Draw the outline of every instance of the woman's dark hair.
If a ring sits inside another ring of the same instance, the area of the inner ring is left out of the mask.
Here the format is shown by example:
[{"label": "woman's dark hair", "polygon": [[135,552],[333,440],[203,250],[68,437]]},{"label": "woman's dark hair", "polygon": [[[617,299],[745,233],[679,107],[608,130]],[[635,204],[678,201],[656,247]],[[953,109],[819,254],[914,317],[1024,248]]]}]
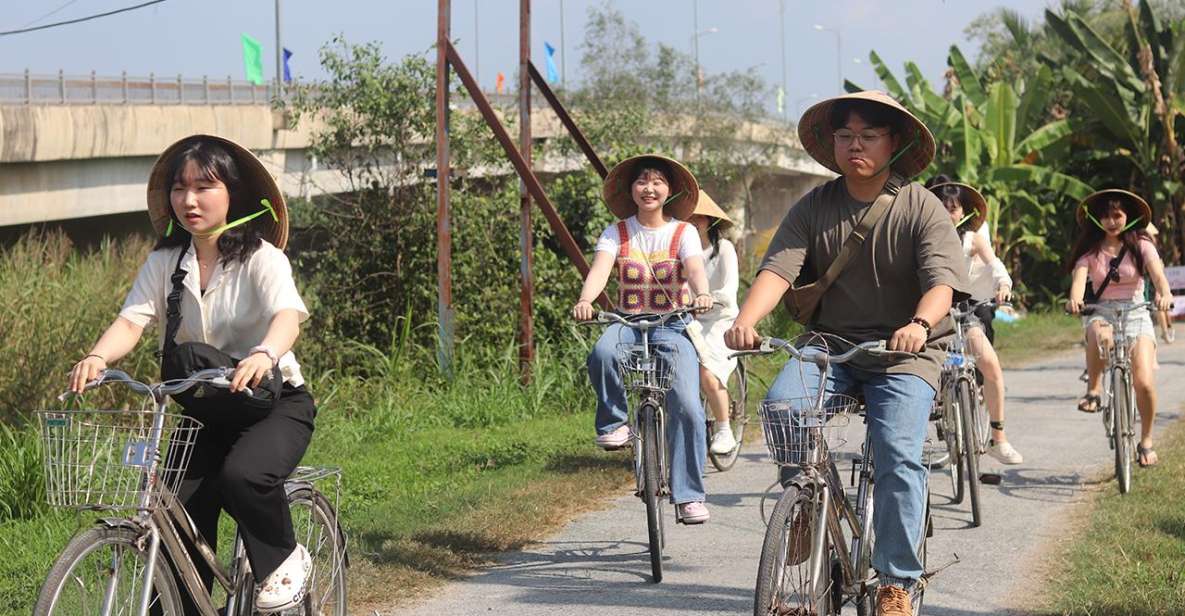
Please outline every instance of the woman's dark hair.
[{"label": "woman's dark hair", "polygon": [[707,231],[707,237],[712,249],[709,258],[713,258],[716,257],[719,251],[719,242],[721,238],[720,219],[713,218],[709,217],[710,221]]},{"label": "woman's dark hair", "polygon": [[664,160],[653,158],[645,158],[637,167],[631,179],[631,185],[648,172],[655,171],[660,172],[669,184],[672,177],[671,170],[668,164]]},{"label": "woman's dark hair", "polygon": [[888,128],[893,136],[901,133],[901,117],[898,112],[887,106],[873,101],[854,99],[838,101],[831,107],[828,120],[830,126],[833,131],[844,127],[852,114],[859,116],[865,123],[875,128]]},{"label": "woman's dark hair", "polygon": [[[186,166],[191,162],[195,164],[201,180],[220,181],[228,188],[229,202],[227,221],[231,222],[245,216],[255,213],[261,205],[252,203],[242,192],[242,180],[237,163],[227,150],[215,141],[200,138],[192,141],[181,149],[168,163],[168,185],[165,189],[170,192],[173,183],[181,180]],[[263,235],[260,228],[263,216],[254,221],[229,229],[221,234],[216,242],[224,264],[236,260],[244,262],[260,247]],[[172,234],[159,240],[154,249],[188,245],[192,236],[178,221],[172,207],[170,198],[169,215],[173,222]]]},{"label": "woman's dark hair", "polygon": [[[971,193],[960,186],[949,184],[955,181],[945,174],[938,174],[927,181],[926,187],[937,196],[945,207],[949,206],[952,202],[956,203],[963,209],[965,214],[975,210],[975,206],[971,197]],[[971,231],[965,227],[973,221],[969,218],[956,229],[961,232]]]},{"label": "woman's dark hair", "polygon": [[[1067,271],[1072,271],[1077,260],[1084,255],[1097,249],[1099,244],[1105,236],[1105,231],[1088,218],[1082,222],[1082,225],[1066,265]],[[1096,219],[1100,219],[1114,208],[1122,209],[1126,214],[1129,223],[1144,215],[1141,207],[1128,198],[1095,199],[1088,206],[1088,213]],[[1121,233],[1120,240],[1133,260],[1140,277],[1145,274],[1143,256],[1140,249],[1139,242],[1144,239],[1151,241],[1151,237],[1146,230],[1146,225],[1137,225]]]}]

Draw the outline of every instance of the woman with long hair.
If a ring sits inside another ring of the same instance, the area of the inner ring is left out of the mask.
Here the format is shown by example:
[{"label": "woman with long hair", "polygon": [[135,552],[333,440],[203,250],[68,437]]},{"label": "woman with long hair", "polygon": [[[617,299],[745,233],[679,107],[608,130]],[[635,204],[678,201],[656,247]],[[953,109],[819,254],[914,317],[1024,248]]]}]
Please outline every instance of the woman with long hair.
[{"label": "woman with long hair", "polygon": [[[1152,214],[1150,206],[1139,196],[1124,190],[1110,189],[1089,195],[1079,206],[1076,216],[1081,230],[1070,256],[1072,281],[1066,308],[1070,313],[1079,314],[1086,302],[1087,285],[1103,290],[1092,302],[1115,308],[1129,307],[1143,301],[1145,273],[1151,278],[1155,291],[1153,302],[1157,310],[1168,310],[1171,305],[1171,294],[1161,259],[1146,229]],[[1159,459],[1153,448],[1152,431],[1157,401],[1154,377],[1156,365],[1156,337],[1148,309],[1128,311],[1125,324],[1128,337],[1132,342],[1131,356],[1136,403],[1141,415],[1141,438],[1137,451],[1139,465],[1144,467],[1156,465]],[[1100,406],[1101,378],[1105,358],[1100,354],[1100,345],[1109,346],[1112,342],[1111,329],[1103,315],[1095,314],[1085,318],[1088,389],[1078,404],[1078,410],[1089,413],[1097,412]]]}]

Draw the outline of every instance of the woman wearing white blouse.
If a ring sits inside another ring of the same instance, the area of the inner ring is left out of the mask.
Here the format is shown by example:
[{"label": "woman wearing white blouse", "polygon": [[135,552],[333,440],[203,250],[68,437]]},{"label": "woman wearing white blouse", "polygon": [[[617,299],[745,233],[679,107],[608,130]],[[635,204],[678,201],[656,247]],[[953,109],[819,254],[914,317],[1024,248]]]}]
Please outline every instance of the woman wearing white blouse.
[{"label": "woman wearing white blouse", "polygon": [[[194,442],[192,457],[177,494],[205,539],[215,547],[219,513],[225,508],[237,521],[254,575],[261,585],[255,608],[267,614],[297,605],[311,564],[307,550],[296,542],[283,483],[301,459],[311,439],[316,411],[292,349],[308,312],[297,291],[283,248],[287,239],[287,214],[282,194],[259,160],[234,142],[207,135],[194,135],[174,143],[156,160],[148,182],[148,211],[160,239],[140,270],[118,317],[72,370],[70,388],[80,393],[87,382],[131,351],[151,322],[156,321],[166,353],[176,344],[205,343],[238,360],[230,387],[232,393],[255,387],[277,368],[284,381],[271,408],[256,413],[232,399],[201,419],[205,425]],[[175,273],[181,281],[177,329],[170,337],[168,309]],[[208,589],[212,582],[212,573],[200,559],[196,564]],[[187,594],[184,598],[186,614],[198,613]]]},{"label": "woman wearing white blouse", "polygon": [[739,311],[737,300],[739,277],[738,257],[735,247],[730,241],[721,237],[723,231],[733,224],[730,217],[701,189],[695,211],[689,220],[699,231],[705,250],[705,263],[710,293],[715,304],[713,308],[697,317],[697,322],[687,329],[699,354],[701,378],[701,387],[714,419],[710,451],[718,455],[727,454],[738,446],[730,426],[729,411],[728,379],[736,366],[736,359],[728,357],[733,351],[725,346],[723,335],[731,326]]},{"label": "woman wearing white blouse", "polygon": [[[971,298],[977,302],[993,298],[1000,302],[1008,301],[1011,294],[1012,281],[1004,265],[994,252],[986,227],[987,203],[980,193],[970,186],[952,181],[945,176],[939,175],[932,179],[928,186],[943,203],[962,240],[964,256],[967,258]],[[1005,391],[1001,364],[992,344],[994,337],[993,321],[995,312],[987,305],[975,312],[980,322],[978,326],[969,328],[966,334],[969,348],[976,358],[976,367],[982,373],[984,382],[983,395],[989,414],[991,431],[990,446],[987,453],[1003,464],[1021,464],[1024,458],[1007,439],[1004,428]]]}]

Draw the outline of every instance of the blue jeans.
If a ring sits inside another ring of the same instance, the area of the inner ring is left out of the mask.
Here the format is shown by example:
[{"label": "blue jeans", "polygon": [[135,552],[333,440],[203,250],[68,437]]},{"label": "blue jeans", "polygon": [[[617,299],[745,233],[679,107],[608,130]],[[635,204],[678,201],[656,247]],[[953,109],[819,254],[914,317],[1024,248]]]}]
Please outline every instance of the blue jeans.
[{"label": "blue jeans", "polygon": [[[879,572],[882,583],[910,588],[924,572],[923,564],[917,556],[916,549],[920,542],[927,497],[927,470],[922,462],[922,450],[935,391],[926,381],[916,375],[875,373],[837,364],[831,366],[825,387],[830,394],[850,394],[863,393],[868,410],[868,429],[871,434],[874,468],[874,506],[873,525],[875,536],[873,567]],[[817,365],[792,359],[785,365],[767,393],[766,401],[797,398],[812,395],[818,391],[819,373]]]},{"label": "blue jeans", "polygon": [[[672,387],[666,396],[665,407],[667,446],[673,503],[704,501],[703,469],[706,453],[705,414],[699,395],[699,370],[698,357],[691,341],[683,334],[684,324],[676,322],[650,331],[649,342],[677,348],[678,357],[673,365]],[[618,324],[607,326],[587,359],[589,377],[597,397],[596,428],[598,434],[608,433],[629,421],[626,394],[617,366],[617,347],[619,343],[638,344],[642,339],[639,331]]]}]

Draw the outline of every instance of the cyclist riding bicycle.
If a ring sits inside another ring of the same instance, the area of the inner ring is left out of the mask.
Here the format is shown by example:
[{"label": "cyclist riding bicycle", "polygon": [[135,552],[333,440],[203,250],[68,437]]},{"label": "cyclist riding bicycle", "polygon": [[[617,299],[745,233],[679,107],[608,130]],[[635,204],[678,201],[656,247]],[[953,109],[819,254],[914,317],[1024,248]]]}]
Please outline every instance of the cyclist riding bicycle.
[{"label": "cyclist riding bicycle", "polygon": [[[1072,265],[1072,280],[1067,306],[1069,313],[1080,313],[1085,303],[1097,303],[1114,308],[1126,308],[1143,301],[1145,273],[1151,278],[1155,291],[1154,303],[1157,310],[1166,311],[1171,308],[1172,296],[1161,259],[1146,229],[1153,213],[1144,198],[1124,190],[1108,189],[1091,194],[1078,206],[1077,217],[1080,231],[1069,260]],[[1126,332],[1132,345],[1131,356],[1136,404],[1141,416],[1141,438],[1136,450],[1140,467],[1155,466],[1159,461],[1153,446],[1152,433],[1157,401],[1154,376],[1156,365],[1156,338],[1150,315],[1146,307],[1127,313]],[[1093,413],[1100,410],[1101,376],[1105,359],[1099,352],[1100,343],[1110,345],[1112,333],[1103,314],[1095,314],[1084,318],[1087,341],[1085,352],[1088,375],[1088,390],[1077,407],[1081,412]],[[1092,289],[1102,290],[1097,297],[1086,298],[1088,280]]]},{"label": "cyclist riding bicycle", "polygon": [[732,352],[724,343],[724,332],[730,327],[738,312],[737,292],[739,284],[739,267],[736,249],[732,242],[722,236],[723,232],[733,225],[732,221],[707,193],[701,190],[697,204],[690,221],[696,228],[705,247],[705,267],[710,293],[715,304],[711,309],[701,314],[688,326],[687,331],[699,355],[701,389],[713,416],[713,431],[709,448],[711,453],[719,455],[727,454],[739,446],[730,425],[730,403],[727,383],[737,364],[736,358],[730,357]]},{"label": "cyclist riding bicycle", "polygon": [[[201,362],[237,361],[229,395],[184,396],[179,400],[187,413],[198,416],[205,426],[198,435],[178,495],[203,537],[216,547],[219,513],[224,509],[237,521],[255,579],[261,585],[255,608],[264,613],[288,609],[300,602],[310,567],[309,553],[295,539],[284,483],[301,459],[312,437],[316,410],[292,350],[308,311],[293,281],[290,264],[283,252],[288,233],[284,196],[262,163],[246,149],[224,138],[194,134],[173,144],[162,153],[151,170],[147,191],[148,213],[159,238],[138,274],[117,318],[71,372],[70,390],[81,393],[86,383],[131,351],[153,320],[161,333],[163,378],[178,378],[177,366],[212,367]],[[197,564],[207,589],[212,585],[213,574],[200,559]],[[186,593],[184,602],[187,614],[199,613]]]},{"label": "cyclist riding bicycle", "polygon": [[[603,198],[619,221],[605,229],[597,241],[594,259],[572,312],[574,319],[585,322],[596,316],[592,302],[602,293],[615,266],[618,274],[618,310],[624,313],[661,313],[689,305],[701,310],[712,307],[699,237],[687,220],[695,208],[699,194],[698,182],[687,168],[672,159],[652,154],[629,158],[614,166],[603,183]],[[702,476],[706,454],[705,415],[699,396],[699,371],[696,350],[685,334],[686,323],[678,320],[652,331],[650,340],[660,347],[675,348],[673,385],[667,396],[668,423],[667,432],[672,500],[679,509],[678,519],[687,524],[700,524],[709,519]],[[638,343],[635,331],[616,323],[606,328],[586,360],[590,379],[597,396],[596,444],[608,450],[624,447],[630,439],[626,393],[615,362],[618,343]]]},{"label": "cyclist riding bicycle", "polygon": [[[966,267],[954,227],[938,199],[921,185],[905,180],[922,172],[933,160],[935,141],[925,125],[884,92],[866,91],[828,99],[809,108],[799,122],[798,134],[806,151],[820,164],[842,175],[810,191],[788,211],[767,251],[758,274],[726,341],[732,349],[753,349],[760,341],[754,326],[777,306],[787,292],[823,275],[852,236],[857,240],[849,262],[825,291],[807,326],[812,330],[837,335],[856,343],[887,339],[889,350],[914,353],[909,357],[867,358],[831,367],[828,394],[864,394],[874,454],[874,569],[878,572],[877,613],[883,616],[912,616],[911,596],[925,570],[918,554],[927,499],[923,446],[944,353],[938,345],[953,333],[948,314],[953,299],[966,299]],[[784,366],[768,392],[767,401],[810,397],[819,372],[815,364],[792,359]],[[884,203],[880,195],[897,193],[863,240],[850,235],[865,215]],[[783,473],[783,483],[794,479]]]},{"label": "cyclist riding bicycle", "polygon": [[[963,252],[968,264],[968,281],[972,300],[979,302],[992,299],[1002,303],[1010,299],[1012,281],[1004,265],[994,252],[987,230],[987,202],[980,193],[969,185],[954,182],[943,174],[930,179],[928,186],[942,202],[962,239]],[[993,346],[994,338],[994,306],[985,303],[974,311],[978,321],[966,331],[968,350],[975,356],[976,367],[983,375],[985,400],[989,413],[992,433],[987,453],[1003,464],[1015,465],[1023,462],[1023,457],[1008,441],[1005,432],[1005,392],[1001,364]]]}]

